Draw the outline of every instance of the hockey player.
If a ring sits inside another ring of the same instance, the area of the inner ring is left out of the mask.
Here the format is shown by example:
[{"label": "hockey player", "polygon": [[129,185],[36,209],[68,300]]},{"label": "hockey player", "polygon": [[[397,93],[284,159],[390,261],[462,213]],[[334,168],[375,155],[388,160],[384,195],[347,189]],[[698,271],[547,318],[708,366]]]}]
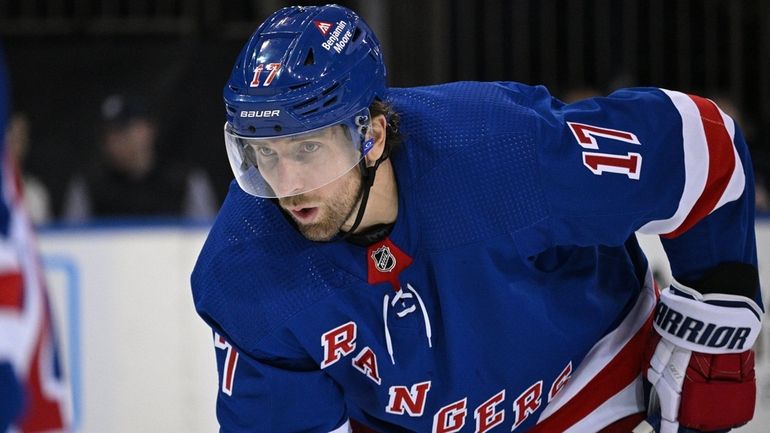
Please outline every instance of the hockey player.
[{"label": "hockey player", "polygon": [[[660,432],[725,431],[752,419],[755,395],[752,348],[762,320],[754,236],[751,165],[739,127],[708,99],[657,88],[630,89],[566,106],[544,88],[509,82],[492,83],[464,82],[418,88],[387,88],[385,68],[377,38],[359,16],[344,7],[289,7],[272,14],[248,40],[224,89],[226,149],[235,179],[192,273],[195,308],[213,330],[220,378],[217,413],[222,432],[341,432],[371,430],[382,432],[626,432],[651,425]],[[633,233],[660,233],[677,281],[660,294]]]},{"label": "hockey player", "polygon": [[3,140],[8,114],[9,91],[2,50],[0,46],[0,432],[65,432],[69,425],[69,394],[56,354],[56,348],[43,276],[34,236],[20,193],[16,168],[11,158],[7,156]]}]

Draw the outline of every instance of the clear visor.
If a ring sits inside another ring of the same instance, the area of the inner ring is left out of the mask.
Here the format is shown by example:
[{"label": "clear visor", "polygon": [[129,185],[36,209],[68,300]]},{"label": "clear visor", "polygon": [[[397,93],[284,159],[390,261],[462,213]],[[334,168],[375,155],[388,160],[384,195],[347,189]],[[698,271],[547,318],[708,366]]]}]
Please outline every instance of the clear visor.
[{"label": "clear visor", "polygon": [[224,134],[228,158],[237,182],[243,190],[252,195],[267,198],[281,198],[306,193],[327,185],[345,174],[357,165],[371,146],[371,140],[363,141],[369,122],[368,112],[363,115],[356,116],[353,120],[302,133],[277,137],[256,138],[239,136],[232,131],[229,123],[225,123]]}]

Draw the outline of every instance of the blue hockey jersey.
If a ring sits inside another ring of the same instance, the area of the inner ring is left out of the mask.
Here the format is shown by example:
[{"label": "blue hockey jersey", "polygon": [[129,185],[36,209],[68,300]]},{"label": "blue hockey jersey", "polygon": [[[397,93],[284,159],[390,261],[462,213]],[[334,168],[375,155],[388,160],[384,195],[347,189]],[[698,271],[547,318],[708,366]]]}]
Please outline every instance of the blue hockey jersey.
[{"label": "blue hockey jersey", "polygon": [[503,432],[546,431],[596,432],[618,419],[644,410],[641,387],[642,351],[657,297],[646,261],[634,238],[635,231],[661,234],[676,278],[691,279],[724,260],[756,264],[751,166],[742,134],[732,120],[707,99],[662,89],[631,89],[565,106],[544,89],[513,83],[464,83],[390,90],[389,99],[401,115],[404,144],[392,154],[399,194],[399,214],[389,237],[366,248],[338,239],[320,244],[305,239],[270,201],[248,196],[234,182],[195,267],[191,280],[197,312],[213,329],[220,379],[217,413],[222,432],[346,432],[350,418],[381,432]]}]

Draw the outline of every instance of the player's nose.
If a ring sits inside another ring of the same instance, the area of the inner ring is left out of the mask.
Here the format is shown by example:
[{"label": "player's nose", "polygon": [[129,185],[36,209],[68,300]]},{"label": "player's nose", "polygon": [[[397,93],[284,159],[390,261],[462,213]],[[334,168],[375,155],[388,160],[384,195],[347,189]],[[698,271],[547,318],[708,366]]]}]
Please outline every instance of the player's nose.
[{"label": "player's nose", "polygon": [[283,158],[279,164],[277,175],[277,191],[278,195],[283,197],[298,194],[304,192],[306,186],[307,172],[307,167],[300,163],[289,158]]}]

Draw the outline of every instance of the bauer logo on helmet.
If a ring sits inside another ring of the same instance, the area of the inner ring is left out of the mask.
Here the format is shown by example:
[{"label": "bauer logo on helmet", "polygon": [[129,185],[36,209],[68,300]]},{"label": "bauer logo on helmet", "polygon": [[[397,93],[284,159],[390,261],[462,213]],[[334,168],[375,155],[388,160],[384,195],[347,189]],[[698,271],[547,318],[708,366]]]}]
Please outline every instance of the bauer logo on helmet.
[{"label": "bauer logo on helmet", "polygon": [[262,118],[275,117],[280,115],[280,110],[245,110],[240,112],[240,117],[249,118]]}]

